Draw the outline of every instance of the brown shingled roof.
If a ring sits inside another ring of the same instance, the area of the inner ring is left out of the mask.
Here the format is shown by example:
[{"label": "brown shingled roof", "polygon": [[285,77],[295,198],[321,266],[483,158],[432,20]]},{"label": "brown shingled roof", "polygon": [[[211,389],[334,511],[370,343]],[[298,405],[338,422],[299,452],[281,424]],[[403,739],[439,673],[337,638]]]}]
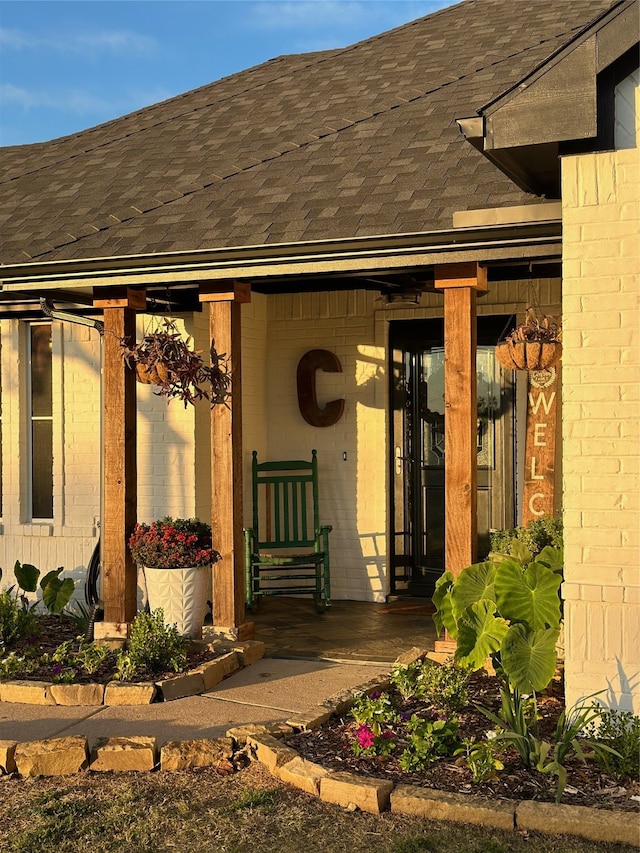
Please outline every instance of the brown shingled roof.
[{"label": "brown shingled roof", "polygon": [[1,263],[86,258],[418,232],[450,228],[455,210],[522,204],[532,201],[468,144],[456,126],[455,118],[469,115],[514,84],[613,4],[612,0],[537,0],[533,3],[510,0],[469,0],[345,49],[282,57],[122,118],[57,141],[0,149]]}]

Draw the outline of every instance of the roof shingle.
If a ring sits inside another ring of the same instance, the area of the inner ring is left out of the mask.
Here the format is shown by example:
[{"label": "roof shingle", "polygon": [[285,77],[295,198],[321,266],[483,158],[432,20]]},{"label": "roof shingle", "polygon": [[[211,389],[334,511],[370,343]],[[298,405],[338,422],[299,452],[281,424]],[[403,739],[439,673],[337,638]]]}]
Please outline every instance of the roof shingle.
[{"label": "roof shingle", "polygon": [[532,4],[511,0],[465,0],[459,4],[344,49],[279,58],[95,128],[48,143],[0,149],[0,219],[2,223],[1,263],[147,253],[428,231],[451,227],[453,211],[475,207],[522,204],[532,200],[465,142],[455,123],[510,87],[580,31],[592,19],[616,3],[611,0],[537,0]]}]

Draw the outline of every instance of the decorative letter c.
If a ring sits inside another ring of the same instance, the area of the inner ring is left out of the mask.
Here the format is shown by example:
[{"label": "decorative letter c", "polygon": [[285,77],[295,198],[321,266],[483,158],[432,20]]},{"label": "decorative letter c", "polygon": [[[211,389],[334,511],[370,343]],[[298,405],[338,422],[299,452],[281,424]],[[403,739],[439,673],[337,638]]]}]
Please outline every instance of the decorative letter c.
[{"label": "decorative letter c", "polygon": [[323,409],[318,406],[315,377],[316,371],[320,369],[326,372],[342,372],[340,361],[334,353],[326,350],[316,349],[307,352],[300,360],[297,370],[297,386],[298,400],[300,412],[306,422],[313,426],[324,427],[335,424],[344,413],[345,399],[338,399],[328,402]]}]

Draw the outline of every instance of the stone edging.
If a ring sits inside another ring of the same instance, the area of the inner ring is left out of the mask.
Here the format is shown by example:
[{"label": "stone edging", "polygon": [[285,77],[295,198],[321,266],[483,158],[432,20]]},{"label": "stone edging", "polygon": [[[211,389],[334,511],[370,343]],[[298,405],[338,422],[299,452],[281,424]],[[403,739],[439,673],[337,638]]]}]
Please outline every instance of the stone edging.
[{"label": "stone edging", "polygon": [[40,705],[85,706],[101,706],[144,705],[159,701],[163,702],[200,694],[210,690],[230,674],[263,658],[266,645],[260,641],[215,643],[222,652],[220,656],[193,669],[162,681],[133,683],[113,681],[106,684],[91,683],[87,684],[60,684],[42,681],[14,680],[0,683],[0,702],[19,703]]},{"label": "stone edging", "polygon": [[[637,821],[621,821],[621,813],[587,807],[529,801],[493,800],[481,796],[463,795],[411,786],[342,771],[331,771],[300,756],[297,751],[280,741],[287,734],[317,728],[336,714],[345,714],[360,693],[386,689],[390,682],[377,679],[334,697],[284,722],[267,725],[248,724],[227,730],[225,738],[169,741],[158,751],[156,737],[133,736],[99,739],[90,753],[86,737],[73,736],[21,743],[0,740],[0,774],[18,773],[22,777],[67,775],[85,771],[165,771],[209,767],[230,771],[241,756],[259,761],[278,779],[322,800],[352,810],[356,808],[377,815],[385,811],[432,820],[451,821],[519,832],[534,831],[544,834],[565,834],[596,841],[640,846]],[[426,654],[415,649],[397,660],[407,663]]]},{"label": "stone edging", "polygon": [[[559,834],[581,837],[592,841],[626,844],[640,848],[640,826],[637,820],[621,820],[621,813],[588,807],[532,801],[496,800],[476,795],[458,794],[408,785],[342,771],[332,771],[301,757],[296,750],[280,742],[285,732],[269,732],[265,726],[263,731],[247,732],[247,744],[253,757],[260,762],[277,778],[323,800],[350,810],[358,809],[377,815],[384,811],[432,820],[450,821],[519,832],[532,831],[550,835]],[[343,714],[350,708],[358,694],[387,689],[390,682],[377,680],[360,686],[286,721],[289,731],[310,730],[320,726],[335,714]],[[226,735],[233,735],[235,730],[229,730]]]}]

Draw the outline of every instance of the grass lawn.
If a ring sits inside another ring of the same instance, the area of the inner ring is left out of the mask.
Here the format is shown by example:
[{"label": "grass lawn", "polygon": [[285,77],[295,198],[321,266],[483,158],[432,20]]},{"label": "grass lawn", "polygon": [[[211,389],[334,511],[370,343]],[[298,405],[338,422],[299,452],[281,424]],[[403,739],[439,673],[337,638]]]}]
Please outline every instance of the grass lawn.
[{"label": "grass lawn", "polygon": [[[115,775],[99,773],[35,780],[0,779],[0,849],[5,853],[100,853],[128,851],[132,853],[159,853],[166,850],[187,853],[362,853],[369,851],[392,853],[509,853],[520,850],[529,853],[625,853],[633,848],[592,843],[579,839],[517,834],[460,825],[426,821],[387,814],[378,817],[329,805],[277,782],[260,764],[254,763],[235,775],[221,777],[209,770],[187,772]],[[624,815],[621,819],[636,819],[635,815]]]}]

